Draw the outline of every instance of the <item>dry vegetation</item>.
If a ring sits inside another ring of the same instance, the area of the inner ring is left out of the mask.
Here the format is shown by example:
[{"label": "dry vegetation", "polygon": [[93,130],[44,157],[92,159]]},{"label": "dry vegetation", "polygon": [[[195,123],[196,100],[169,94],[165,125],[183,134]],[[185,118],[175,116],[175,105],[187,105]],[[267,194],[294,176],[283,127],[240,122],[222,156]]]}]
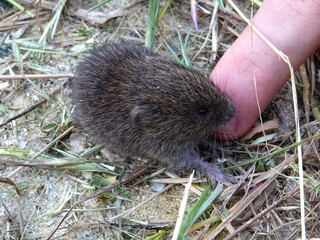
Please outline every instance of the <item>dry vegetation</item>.
[{"label": "dry vegetation", "polygon": [[[144,239],[153,235],[155,239],[171,239],[183,196],[184,186],[188,179],[181,179],[176,176],[187,177],[188,173],[175,172],[156,166],[147,167],[144,161],[125,162],[97,146],[90,145],[90,139],[73,127],[69,83],[79,58],[96,45],[122,40],[143,42],[148,14],[148,1],[111,1],[89,13],[88,9],[99,1],[59,1],[59,4],[45,1],[33,5],[31,0],[18,0],[29,12],[21,12],[1,1],[0,22],[0,76],[0,138],[0,184],[1,188],[0,209],[0,239],[45,239],[55,230],[53,238],[64,239]],[[241,239],[296,239],[300,233],[300,216],[298,170],[295,140],[294,119],[290,84],[283,89],[263,115],[264,127],[268,140],[266,144],[258,124],[245,139],[239,140],[216,152],[222,167],[234,167],[226,170],[236,176],[238,184],[215,191],[222,192],[216,200],[211,192],[201,197],[202,203],[195,204],[201,194],[208,185],[205,181],[195,183],[191,188],[187,208],[190,223],[196,221],[188,233],[189,239],[210,239],[214,236],[222,238],[238,233]],[[211,1],[199,0],[198,13],[198,29],[196,33],[190,12],[190,1],[173,1],[164,12],[157,29],[155,51],[170,56],[167,46],[174,50],[178,57],[182,57],[181,41],[189,37],[186,49],[193,66],[208,74],[218,60],[247,25],[228,4],[225,12],[219,10],[217,14],[218,32],[210,32],[215,4]],[[319,129],[318,91],[320,55],[318,51],[296,72],[302,138],[306,139],[303,144],[305,197],[306,211],[306,228],[309,237],[319,237],[319,140],[315,136]],[[250,1],[238,1],[239,8],[249,17],[251,9]],[[198,219],[191,213],[198,210],[198,205],[209,206]],[[207,159],[213,158],[212,149],[206,145],[202,150]],[[160,8],[164,8],[169,1],[161,1]],[[238,165],[253,159],[254,164]]]}]

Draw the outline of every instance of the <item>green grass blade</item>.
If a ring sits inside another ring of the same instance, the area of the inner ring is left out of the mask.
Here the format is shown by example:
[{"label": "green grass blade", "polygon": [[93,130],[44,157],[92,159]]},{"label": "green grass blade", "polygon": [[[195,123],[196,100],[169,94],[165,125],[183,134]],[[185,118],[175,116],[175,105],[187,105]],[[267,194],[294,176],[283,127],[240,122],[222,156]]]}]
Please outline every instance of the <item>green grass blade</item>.
[{"label": "green grass blade", "polygon": [[157,23],[158,23],[158,25],[161,20],[164,14],[172,2],[172,0],[168,0],[164,7],[162,7],[159,13]]},{"label": "green grass blade", "polygon": [[88,12],[90,12],[101,6],[106,3],[110,1],[108,0],[101,0],[103,1],[99,1],[101,2],[97,4],[89,9]]},{"label": "green grass blade", "polygon": [[188,56],[187,51],[187,42],[190,35],[190,28],[184,42],[183,41],[180,33],[178,30],[178,34],[180,42],[180,46],[183,59],[184,65],[189,68],[191,68],[192,67],[191,62]]},{"label": "green grass blade", "polygon": [[199,210],[201,206],[205,200],[210,190],[211,186],[209,184],[206,189],[203,192],[198,200],[187,215],[181,226],[178,238],[178,240],[183,240],[186,233],[189,228],[190,223],[194,221],[193,220]]},{"label": "green grass blade", "polygon": [[198,201],[197,201],[192,209],[183,222],[180,231],[179,235],[178,240],[183,240],[185,235],[187,231],[194,223],[203,213],[220,194],[221,194],[223,185],[220,183],[218,183],[214,191],[207,197],[208,194],[210,189],[210,184],[201,195]]},{"label": "green grass blade", "polygon": [[0,156],[4,156],[19,157],[24,157],[29,156],[33,154],[34,153],[30,151],[18,150],[12,150],[4,149],[0,149]]},{"label": "green grass blade", "polygon": [[46,43],[46,40],[48,35],[51,29],[51,39],[53,39],[57,25],[59,21],[61,14],[66,2],[66,0],[59,0],[58,5],[59,6],[55,9],[55,13],[53,17],[47,25],[39,41],[39,43]]},{"label": "green grass blade", "polygon": [[50,100],[50,96],[36,84],[30,79],[26,77],[26,80],[31,84],[38,94],[40,94],[40,95],[48,100]]},{"label": "green grass blade", "polygon": [[11,3],[13,5],[21,11],[25,13],[31,17],[34,18],[35,15],[26,9],[18,3],[13,0],[7,0],[7,2]]},{"label": "green grass blade", "polygon": [[21,47],[36,49],[50,49],[48,48],[47,48],[45,44],[33,42],[31,41],[19,39],[15,39],[15,42]]},{"label": "green grass blade", "polygon": [[20,51],[19,47],[14,39],[12,42],[12,50],[14,57],[16,61],[20,61]]},{"label": "green grass blade", "polygon": [[163,40],[165,44],[167,49],[171,54],[174,60],[180,64],[183,65],[183,63],[176,54],[171,48],[168,43],[164,40]]},{"label": "green grass blade", "polygon": [[1,104],[0,105],[0,111],[3,112],[8,113],[6,114],[14,115],[16,112],[12,110]]},{"label": "green grass blade", "polygon": [[223,0],[217,0],[217,2],[220,6],[223,11],[225,12],[225,8],[224,5]]},{"label": "green grass blade", "polygon": [[160,0],[149,0],[149,10],[147,23],[146,32],[145,45],[148,50],[153,51],[154,49],[155,41],[156,37],[157,23],[159,10],[159,6]]},{"label": "green grass blade", "polygon": [[157,233],[151,236],[146,238],[145,240],[158,240],[168,232],[164,230],[159,230]]},{"label": "green grass blade", "polygon": [[104,147],[103,146],[102,144],[98,144],[93,147],[87,150],[81,154],[79,155],[84,158],[96,151]]}]

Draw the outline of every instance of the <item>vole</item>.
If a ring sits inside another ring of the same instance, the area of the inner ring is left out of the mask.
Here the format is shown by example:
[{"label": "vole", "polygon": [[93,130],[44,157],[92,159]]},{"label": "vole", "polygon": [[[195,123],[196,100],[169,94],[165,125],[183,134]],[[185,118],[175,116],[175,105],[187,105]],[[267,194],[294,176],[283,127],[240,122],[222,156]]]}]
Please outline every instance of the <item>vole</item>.
[{"label": "vole", "polygon": [[203,138],[212,133],[215,128],[228,122],[235,114],[236,108],[229,98],[224,94],[200,72],[185,67],[175,62],[166,59],[149,51],[139,44],[128,42],[121,42],[100,47],[91,53],[78,65],[72,84],[72,100],[75,107],[75,120],[82,130],[86,133],[97,143],[103,144],[107,149],[128,157],[139,157],[158,161],[172,167],[185,168],[193,168],[205,174],[214,184],[216,180],[230,186],[232,178],[224,173],[214,164],[202,161],[195,148]]}]

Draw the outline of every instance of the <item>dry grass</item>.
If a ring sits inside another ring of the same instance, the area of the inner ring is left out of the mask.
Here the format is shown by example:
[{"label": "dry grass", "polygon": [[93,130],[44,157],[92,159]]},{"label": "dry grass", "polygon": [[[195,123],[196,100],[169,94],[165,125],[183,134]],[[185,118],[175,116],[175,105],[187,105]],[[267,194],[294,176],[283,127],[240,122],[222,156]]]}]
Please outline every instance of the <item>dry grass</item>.
[{"label": "dry grass", "polygon": [[[0,235],[2,239],[46,239],[52,234],[57,239],[145,239],[152,236],[156,239],[171,239],[187,179],[180,179],[172,172],[156,166],[145,167],[145,161],[136,161],[129,164],[105,151],[99,146],[92,146],[87,138],[72,126],[73,107],[70,101],[70,90],[68,86],[79,58],[93,46],[121,39],[143,42],[148,14],[148,1],[134,1],[130,4],[124,1],[111,1],[87,14],[87,10],[99,1],[59,1],[59,5],[41,0],[41,5],[32,5],[30,0],[18,1],[29,12],[22,12],[0,5],[0,42],[1,46],[0,71],[0,180],[1,184]],[[218,238],[235,239],[238,234],[243,239],[294,239],[300,235],[300,205],[297,152],[297,145],[303,146],[303,179],[305,199],[305,224],[308,237],[319,237],[319,141],[319,100],[320,55],[318,51],[296,72],[299,111],[302,141],[297,144],[290,85],[286,86],[263,115],[265,137],[259,124],[243,139],[229,145],[226,149],[218,149],[219,155],[229,160],[221,164],[237,178],[238,183],[223,190],[217,200],[207,189],[208,182],[198,181],[191,186],[187,204],[188,220],[192,226],[188,231],[189,239],[207,239]],[[190,1],[164,1],[160,3],[161,18],[157,24],[155,51],[168,56],[174,53],[186,65],[190,59],[193,66],[208,74],[218,60],[247,25],[230,6],[226,5],[225,12],[216,9],[212,1],[198,0],[198,29],[196,33],[190,10]],[[240,1],[236,4],[246,16],[250,16],[250,1]],[[212,158],[212,149],[206,147],[203,154],[208,158]],[[218,31],[211,30],[216,16],[218,20]],[[185,178],[189,173],[178,173]],[[194,177],[199,180],[198,172]],[[275,118],[280,118],[279,125]]]}]

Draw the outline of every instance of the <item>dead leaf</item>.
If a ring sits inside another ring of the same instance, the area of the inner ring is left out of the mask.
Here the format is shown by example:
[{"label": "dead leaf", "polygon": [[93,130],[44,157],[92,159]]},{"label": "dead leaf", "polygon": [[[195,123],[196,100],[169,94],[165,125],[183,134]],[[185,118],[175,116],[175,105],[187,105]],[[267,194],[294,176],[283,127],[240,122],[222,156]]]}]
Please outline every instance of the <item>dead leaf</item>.
[{"label": "dead leaf", "polygon": [[246,140],[250,139],[255,135],[264,131],[277,130],[279,129],[279,123],[277,119],[274,119],[258,125],[252,128],[242,139],[242,140]]},{"label": "dead leaf", "polygon": [[11,185],[14,187],[18,195],[21,196],[20,192],[16,184],[10,179],[6,177],[0,177],[0,182]]}]

